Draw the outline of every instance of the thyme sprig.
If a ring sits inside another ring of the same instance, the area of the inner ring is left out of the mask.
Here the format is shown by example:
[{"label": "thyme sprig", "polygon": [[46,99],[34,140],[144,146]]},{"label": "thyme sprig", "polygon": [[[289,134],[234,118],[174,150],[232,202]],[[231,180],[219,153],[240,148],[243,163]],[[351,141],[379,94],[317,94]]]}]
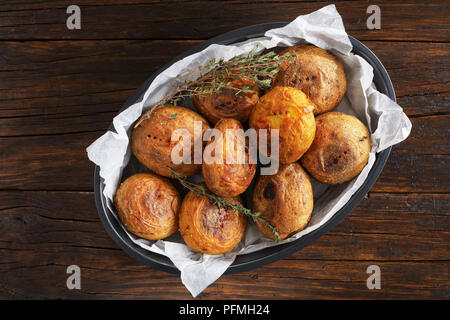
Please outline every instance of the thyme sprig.
[{"label": "thyme sprig", "polygon": [[[197,96],[202,96],[213,93],[217,93],[221,90],[226,89],[232,90],[236,96],[237,95],[257,89],[252,86],[235,86],[233,82],[244,78],[254,82],[260,89],[264,90],[270,88],[274,77],[278,73],[280,64],[286,61],[295,59],[296,55],[293,53],[286,53],[282,55],[278,55],[273,51],[261,54],[257,52],[258,47],[256,46],[247,54],[237,56],[230,60],[226,61],[222,59],[218,60],[212,58],[203,65],[193,68],[186,69],[176,76],[170,83],[168,92],[150,110],[146,112],[136,124],[135,128],[143,121],[149,118],[154,111],[165,104],[170,104],[177,105],[183,98]],[[183,79],[181,85],[176,85]]]},{"label": "thyme sprig", "polygon": [[237,211],[249,217],[256,223],[258,222],[271,231],[275,238],[276,243],[277,242],[281,241],[280,237],[275,227],[261,217],[262,212],[253,212],[249,209],[239,204],[231,203],[220,197],[207,191],[206,188],[200,185],[187,181],[185,177],[181,174],[169,168],[172,176],[178,180],[182,186],[188,189],[198,196],[204,198],[208,198],[212,204],[216,205],[219,209],[223,207],[228,209]]}]

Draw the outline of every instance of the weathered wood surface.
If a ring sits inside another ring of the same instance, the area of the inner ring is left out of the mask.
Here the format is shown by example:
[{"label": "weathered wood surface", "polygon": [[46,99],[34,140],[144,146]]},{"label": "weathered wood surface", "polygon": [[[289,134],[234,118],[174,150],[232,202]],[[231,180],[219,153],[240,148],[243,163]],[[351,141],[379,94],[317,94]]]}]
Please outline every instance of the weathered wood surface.
[{"label": "weathered wood surface", "polygon": [[[82,30],[68,31],[65,25],[67,1],[13,1],[0,4],[0,298],[122,298],[187,299],[191,297],[178,277],[141,265],[129,257],[110,239],[98,218],[93,197],[93,164],[87,159],[85,148],[105,131],[117,111],[140,84],[153,72],[181,52],[209,37],[240,27],[255,23],[291,20],[296,16],[324,6],[328,2],[294,1],[207,1],[81,0],[76,3],[82,8]],[[348,32],[363,41],[381,60],[390,74],[399,102],[411,118],[413,129],[408,140],[394,148],[384,170],[368,196],[351,215],[333,230],[308,247],[288,258],[265,267],[241,274],[224,276],[199,296],[204,299],[243,298],[449,298],[449,246],[450,184],[449,102],[450,62],[449,5],[441,1],[377,1],[382,11],[382,30],[369,31],[365,26],[367,1],[335,1]],[[66,266],[77,263],[82,269],[82,290],[67,290],[66,285]],[[378,264],[382,271],[382,291],[368,290],[366,269],[369,264]]]},{"label": "weathered wood surface", "polygon": [[[200,41],[133,41],[123,40],[107,41],[59,41],[1,42],[2,54],[0,68],[0,136],[60,134],[74,132],[100,130],[106,129],[117,111],[138,86],[156,70],[177,55]],[[420,43],[398,42],[366,41],[365,43],[383,62],[392,79],[398,100],[408,114],[414,117],[446,113],[450,111],[448,72],[450,68],[450,43]]]},{"label": "weathered wood surface", "polygon": [[[68,134],[59,134],[30,136],[0,137],[0,149],[4,150],[0,162],[0,189],[43,190],[79,190],[90,191],[93,187],[93,165],[87,158],[85,148],[99,136],[103,133],[103,129],[91,132],[76,132]],[[373,189],[378,192],[427,192],[446,193],[450,187],[450,156],[448,146],[448,131],[449,115],[418,118],[412,118],[413,130],[409,141],[394,148],[388,162]],[[96,115],[92,115],[92,121],[97,122]],[[433,131],[442,133],[433,135]]]},{"label": "weathered wood surface", "polygon": [[[392,298],[444,298],[448,291],[448,263],[450,256],[448,251],[450,214],[450,194],[403,194],[371,193],[345,221],[310,246],[288,258],[265,267],[241,274],[224,276],[202,294],[200,298]],[[97,217],[92,192],[83,192],[9,191],[0,193],[0,232],[2,236],[0,242],[0,295],[7,298],[190,298],[176,275],[171,275],[139,264],[122,252],[109,237]],[[372,264],[380,265],[383,273],[383,290],[378,292],[367,290],[365,283],[367,276],[365,269]],[[82,270],[82,290],[70,290],[65,289],[66,267],[72,264],[78,264]]]},{"label": "weathered wood surface", "polygon": [[163,1],[150,3],[146,1],[98,1],[82,0],[77,2],[83,13],[83,27],[75,32],[67,32],[65,14],[68,3],[64,1],[49,1],[43,1],[0,5],[0,39],[161,39],[205,39],[229,30],[254,24],[278,21],[290,21],[298,16],[318,9],[328,4],[335,3],[343,18],[347,31],[362,40],[448,41],[450,37],[448,22],[450,7],[445,1],[436,0],[428,1],[394,1],[382,0],[375,2],[382,10],[382,28],[376,31],[368,30],[366,24],[368,1],[362,1],[299,1]]}]

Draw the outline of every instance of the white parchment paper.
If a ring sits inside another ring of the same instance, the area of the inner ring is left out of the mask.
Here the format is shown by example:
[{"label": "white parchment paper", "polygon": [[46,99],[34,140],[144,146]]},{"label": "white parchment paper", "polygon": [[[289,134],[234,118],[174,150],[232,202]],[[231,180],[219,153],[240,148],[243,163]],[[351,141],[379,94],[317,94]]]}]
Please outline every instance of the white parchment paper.
[{"label": "white parchment paper", "polygon": [[[330,5],[307,15],[300,16],[284,27],[267,31],[263,37],[228,46],[214,44],[202,51],[187,57],[177,62],[156,77],[145,93],[142,100],[126,109],[114,118],[113,123],[116,132],[108,131],[87,148],[88,158],[100,167],[100,175],[105,184],[104,195],[109,201],[109,207],[114,213],[114,208],[111,202],[120,181],[123,169],[128,163],[131,152],[129,145],[130,128],[140,115],[164,96],[168,90],[167,86],[182,70],[204,64],[213,57],[228,60],[237,55],[250,52],[257,44],[261,50],[281,46],[291,46],[301,42],[307,42],[332,52],[344,63],[348,84],[347,94],[336,110],[356,116],[368,126],[372,141],[371,150],[368,163],[359,176],[347,183],[333,187],[312,181],[315,201],[311,221],[306,229],[280,243],[293,241],[318,228],[328,221],[350,198],[364,182],[375,160],[377,153],[407,138],[411,129],[411,123],[400,106],[383,94],[377,91],[373,83],[373,71],[371,66],[361,57],[351,53],[352,45],[347,35],[341,18],[334,5]],[[181,272],[181,280],[194,297],[220,277],[233,262],[237,255],[250,253],[277,244],[263,236],[255,225],[250,221],[244,240],[231,252],[224,255],[211,255],[196,253],[186,246],[178,235],[165,240],[149,241],[127,233],[132,241],[144,249],[167,256]]]}]

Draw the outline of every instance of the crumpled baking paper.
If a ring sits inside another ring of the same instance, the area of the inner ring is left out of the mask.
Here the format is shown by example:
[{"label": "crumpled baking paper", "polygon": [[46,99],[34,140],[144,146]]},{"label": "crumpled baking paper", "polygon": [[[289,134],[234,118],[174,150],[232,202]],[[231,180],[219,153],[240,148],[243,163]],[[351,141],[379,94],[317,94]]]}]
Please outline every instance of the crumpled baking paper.
[{"label": "crumpled baking paper", "polygon": [[[182,70],[204,64],[212,58],[229,60],[237,55],[248,53],[257,45],[260,50],[281,46],[291,46],[297,43],[307,42],[332,52],[343,62],[346,72],[348,84],[347,94],[336,110],[356,116],[367,125],[371,134],[371,151],[368,163],[361,173],[352,181],[336,186],[328,186],[312,180],[315,202],[311,220],[307,228],[280,243],[293,241],[318,228],[328,221],[350,198],[364,182],[375,160],[377,153],[407,138],[411,129],[411,123],[400,106],[385,95],[377,91],[373,83],[373,69],[363,58],[351,53],[352,47],[341,18],[334,5],[330,5],[307,15],[300,16],[284,27],[270,30],[262,37],[227,46],[214,44],[202,51],[180,60],[158,75],[148,88],[141,101],[132,105],[115,117],[113,121],[115,132],[108,131],[87,148],[88,158],[100,167],[100,175],[105,184],[104,195],[108,199],[110,211],[114,212],[112,200],[121,178],[122,172],[130,158],[129,135],[133,124],[144,111],[155,104],[168,90],[167,86]],[[127,232],[132,241],[144,249],[167,256],[181,272],[181,280],[194,297],[219,278],[233,262],[237,255],[250,253],[278,244],[264,237],[253,222],[249,221],[249,225],[243,241],[231,252],[223,255],[208,255],[195,252],[186,246],[178,234],[165,240],[149,241],[135,236]]]}]

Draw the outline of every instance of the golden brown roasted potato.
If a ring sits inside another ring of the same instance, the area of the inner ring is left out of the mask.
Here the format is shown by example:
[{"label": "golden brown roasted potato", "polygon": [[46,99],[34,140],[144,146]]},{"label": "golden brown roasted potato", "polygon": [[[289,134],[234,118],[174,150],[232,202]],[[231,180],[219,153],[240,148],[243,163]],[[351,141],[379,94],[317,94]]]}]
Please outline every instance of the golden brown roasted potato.
[{"label": "golden brown roasted potato", "polygon": [[267,141],[270,146],[270,129],[279,129],[279,161],[283,164],[295,162],[308,150],[314,138],[315,132],[315,122],[313,112],[313,104],[302,91],[291,87],[275,87],[261,98],[253,110],[250,117],[250,127],[256,129],[259,135],[258,129],[268,129],[268,134]]},{"label": "golden brown roasted potato", "polygon": [[[140,162],[154,172],[167,177],[173,176],[169,168],[185,176],[189,176],[194,174],[200,170],[202,164],[194,164],[194,122],[199,120],[202,124],[202,131],[201,136],[196,138],[203,144],[203,133],[210,127],[206,120],[197,113],[189,109],[182,107],[170,105],[165,105],[160,108],[156,109],[149,117],[145,114],[138,120],[137,125],[133,130],[131,137],[131,147],[134,154]],[[187,129],[191,136],[191,163],[173,164],[171,157],[172,150],[180,141],[171,141],[172,133],[177,129]]]},{"label": "golden brown roasted potato", "polygon": [[214,124],[221,119],[228,118],[233,118],[242,122],[246,122],[252,109],[259,99],[259,90],[256,83],[246,78],[242,78],[236,80],[230,81],[233,88],[239,88],[241,89],[245,87],[250,89],[246,92],[241,91],[240,93],[236,94],[236,90],[229,88],[223,88],[217,93],[212,93],[193,96],[193,101],[196,108],[213,124]]},{"label": "golden brown roasted potato", "polygon": [[[226,253],[232,250],[241,240],[245,232],[247,224],[247,219],[242,213],[222,207],[218,208],[215,204],[211,203],[209,199],[195,195],[191,190],[184,198],[180,211],[180,218],[179,222],[180,228],[180,232],[186,244],[195,251],[213,255]],[[239,197],[232,198],[224,198],[226,201],[237,204],[241,204]]]},{"label": "golden brown roasted potato", "polygon": [[315,46],[311,45],[300,44],[286,49],[279,54],[281,55],[288,53],[295,53],[296,58],[284,62],[279,66],[280,70],[274,79],[273,86],[289,86],[301,89],[315,105],[314,112],[315,115],[329,111],[338,106],[345,94],[347,85],[346,77],[343,65],[336,57],[324,50]]},{"label": "golden brown roasted potato", "polygon": [[[284,239],[304,229],[309,222],[313,208],[313,193],[311,184],[308,176],[298,163],[293,163],[281,166],[277,174],[273,175],[260,176],[256,184],[253,195],[253,211],[262,213],[261,218],[275,227],[281,239]],[[271,230],[262,225],[261,220],[257,224],[264,235],[272,239],[275,239],[274,235]]]},{"label": "golden brown roasted potato", "polygon": [[363,123],[355,117],[350,115],[337,112],[331,112],[320,115],[316,119],[316,136],[311,147],[301,159],[302,164],[307,171],[318,181],[329,184],[339,184],[350,180],[359,174],[367,163],[370,151],[371,145],[369,132]]},{"label": "golden brown roasted potato", "polygon": [[178,230],[178,214],[181,204],[181,199],[178,192],[168,179],[149,173],[138,173],[128,178],[121,184],[114,197],[114,203],[119,217],[127,230],[140,237],[151,240],[156,240],[166,238]]},{"label": "golden brown roasted potato", "polygon": [[[205,182],[208,188],[217,195],[224,197],[231,197],[236,196],[244,192],[250,184],[254,176],[256,169],[256,164],[250,164],[248,149],[244,142],[241,147],[237,147],[237,142],[230,139],[231,135],[227,138],[226,130],[244,130],[240,122],[234,119],[223,119],[216,123],[215,128],[219,130],[222,134],[222,138],[217,140],[212,140],[207,144],[211,147],[213,143],[222,147],[221,160],[221,164],[213,163],[208,164],[203,159],[202,170]],[[245,163],[239,164],[227,163],[227,151],[237,160],[244,159]],[[208,146],[204,149],[207,150]]]}]

